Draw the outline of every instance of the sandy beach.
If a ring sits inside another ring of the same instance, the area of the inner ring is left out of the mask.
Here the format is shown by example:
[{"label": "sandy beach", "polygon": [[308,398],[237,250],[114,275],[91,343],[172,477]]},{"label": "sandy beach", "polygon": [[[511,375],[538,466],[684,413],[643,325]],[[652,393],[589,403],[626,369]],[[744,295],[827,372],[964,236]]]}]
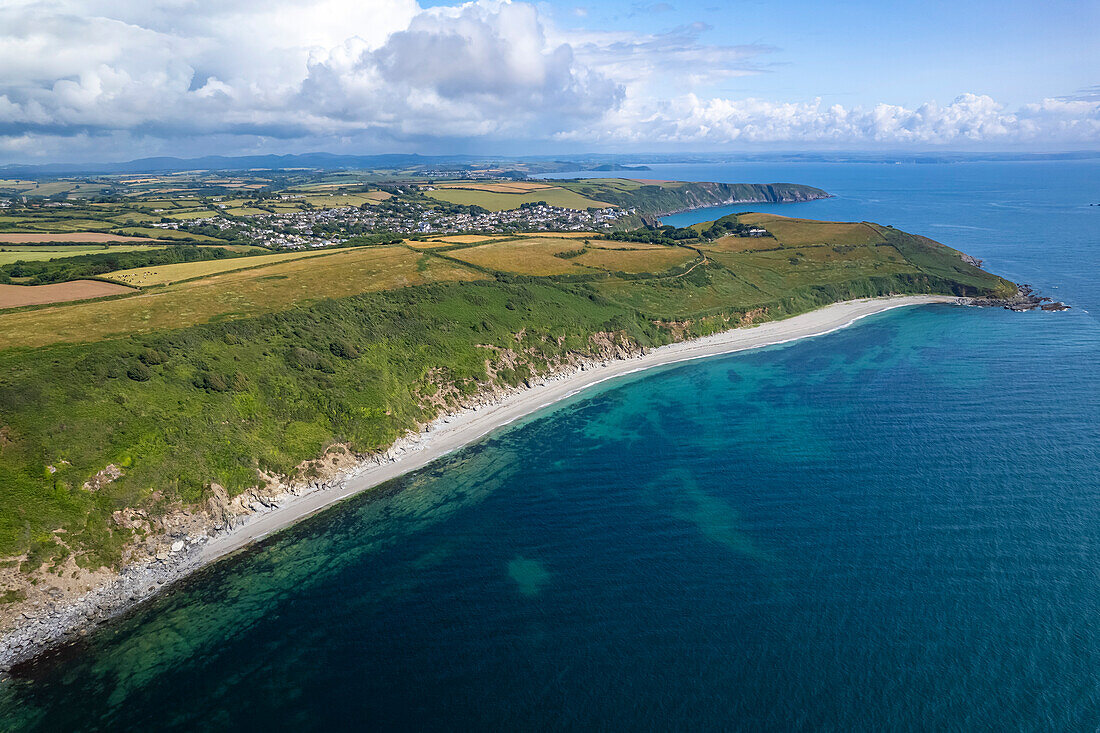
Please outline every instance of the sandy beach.
[{"label": "sandy beach", "polygon": [[588,366],[574,373],[542,378],[531,387],[513,392],[494,404],[468,410],[439,419],[418,436],[401,441],[392,459],[377,465],[362,465],[340,481],[335,488],[298,497],[268,512],[254,516],[250,521],[211,540],[201,548],[200,563],[206,564],[313,514],[338,501],[425,466],[438,458],[476,441],[496,430],[597,384],[640,371],[674,363],[748,350],[826,334],[852,324],[862,318],[900,307],[941,303],[957,303],[958,297],[929,295],[925,296],[901,296],[840,302],[805,314],[748,328],[740,328],[689,341],[663,346],[632,359],[616,360]]},{"label": "sandy beach", "polygon": [[285,486],[286,492],[251,505],[250,513],[238,516],[219,529],[211,527],[179,539],[165,537],[163,550],[152,559],[126,566],[118,575],[77,598],[57,600],[23,613],[19,624],[0,635],[0,681],[10,667],[106,621],[197,570],[344,499],[422,467],[493,432],[600,383],[660,366],[769,346],[830,333],[866,317],[900,307],[931,304],[968,302],[949,296],[900,296],[835,303],[810,313],[653,349],[631,358],[588,361],[571,370],[536,379],[527,387],[511,390],[494,399],[436,420],[421,432],[401,439],[383,454],[366,458],[332,479]]}]

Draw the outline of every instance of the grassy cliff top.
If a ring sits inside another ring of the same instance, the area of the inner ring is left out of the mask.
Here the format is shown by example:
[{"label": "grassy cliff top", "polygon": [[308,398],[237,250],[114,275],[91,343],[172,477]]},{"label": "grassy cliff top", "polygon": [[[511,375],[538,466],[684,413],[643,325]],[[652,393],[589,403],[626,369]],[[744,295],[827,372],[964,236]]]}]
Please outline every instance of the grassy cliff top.
[{"label": "grassy cliff top", "polygon": [[337,442],[361,453],[385,447],[405,431],[493,385],[514,385],[533,374],[549,370],[570,354],[593,353],[609,333],[632,344],[650,346],[809,310],[834,301],[895,293],[1008,295],[1016,286],[965,262],[958,252],[923,237],[868,223],[831,223],[747,213],[688,229],[651,229],[610,237],[465,237],[344,249],[316,256],[279,259],[241,257],[157,265],[132,296],[0,311],[0,555],[31,573],[60,572],[70,556],[86,567],[115,564],[140,532],[112,520],[114,511],[138,507],[154,516],[170,507],[204,501],[213,482],[236,494],[259,483],[260,472],[290,474]]}]

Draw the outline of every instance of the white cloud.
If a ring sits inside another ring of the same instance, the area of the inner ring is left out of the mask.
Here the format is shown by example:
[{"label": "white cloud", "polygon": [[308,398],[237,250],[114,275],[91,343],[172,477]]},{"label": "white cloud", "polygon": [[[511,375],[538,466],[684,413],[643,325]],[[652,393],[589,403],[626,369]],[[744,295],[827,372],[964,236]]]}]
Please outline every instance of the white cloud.
[{"label": "white cloud", "polygon": [[987,96],[964,94],[948,105],[845,107],[830,104],[727,98],[706,93],[719,80],[771,72],[769,45],[707,43],[708,26],[697,22],[658,33],[559,29],[531,3],[481,0],[456,6],[421,9],[414,0],[244,0],[231,3],[200,0],[7,0],[0,7],[0,155],[11,158],[176,153],[267,150],[305,145],[366,151],[400,147],[490,146],[501,141],[537,146],[565,142],[638,147],[765,144],[855,146],[1011,145],[1017,143],[1088,145],[1100,143],[1100,100],[1090,89],[1073,98],[1047,99],[1010,112]]},{"label": "white cloud", "polygon": [[[602,131],[600,139],[606,142],[728,146],[735,143],[843,146],[971,146],[976,144],[1055,143],[1100,143],[1100,103],[1049,99],[1010,112],[988,96],[967,93],[945,106],[930,102],[913,109],[884,103],[868,108],[824,104],[821,100],[803,103],[779,103],[756,99],[699,98],[694,93],[630,110]],[[561,134],[562,139],[577,139],[586,134],[583,130]]]},{"label": "white cloud", "polygon": [[382,46],[373,49],[356,41],[312,58],[300,96],[301,104],[309,104],[327,120],[335,120],[344,128],[381,128],[400,136],[441,135],[456,136],[544,136],[600,116],[618,104],[623,89],[601,73],[578,62],[569,44],[548,44],[535,7],[524,4],[481,2],[454,8],[440,8],[418,14],[406,28],[392,34]]}]

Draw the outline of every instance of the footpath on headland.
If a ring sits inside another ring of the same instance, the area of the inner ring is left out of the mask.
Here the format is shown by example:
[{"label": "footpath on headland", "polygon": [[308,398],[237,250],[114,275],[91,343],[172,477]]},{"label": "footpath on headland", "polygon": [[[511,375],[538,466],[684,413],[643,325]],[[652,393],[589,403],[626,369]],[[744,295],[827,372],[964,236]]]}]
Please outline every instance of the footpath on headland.
[{"label": "footpath on headland", "polygon": [[845,327],[862,318],[900,307],[941,303],[957,303],[957,296],[915,295],[878,298],[839,302],[808,313],[747,328],[740,328],[653,349],[633,358],[589,364],[572,373],[552,375],[538,379],[531,387],[512,392],[497,402],[440,418],[413,441],[404,440],[401,454],[390,461],[360,468],[333,489],[307,494],[254,518],[230,532],[216,537],[203,546],[200,557],[204,565],[281,529],[334,503],[429,464],[436,459],[469,444],[502,427],[602,382],[659,366],[768,346],[825,334]]}]

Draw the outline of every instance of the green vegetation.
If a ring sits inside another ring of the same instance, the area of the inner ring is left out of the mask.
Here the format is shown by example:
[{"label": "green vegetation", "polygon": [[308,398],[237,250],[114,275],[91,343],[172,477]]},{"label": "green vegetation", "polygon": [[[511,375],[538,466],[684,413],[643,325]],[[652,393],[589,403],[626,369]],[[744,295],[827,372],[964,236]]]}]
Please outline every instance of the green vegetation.
[{"label": "green vegetation", "polygon": [[577,209],[604,208],[612,204],[601,200],[580,195],[564,187],[554,187],[519,193],[461,189],[438,189],[427,193],[429,197],[455,204],[481,207],[490,211],[500,211],[518,208],[525,204],[530,205],[540,203],[545,203],[554,206]]},{"label": "green vegetation", "polygon": [[726,216],[714,221],[683,228],[668,225],[643,227],[635,230],[614,232],[600,236],[601,239],[613,241],[670,245],[699,244],[727,236],[747,236],[754,226],[741,221],[737,214]]},{"label": "green vegetation", "polygon": [[82,255],[95,254],[115,254],[125,252],[147,252],[154,249],[162,248],[167,245],[148,244],[148,245],[0,245],[0,267],[16,262],[25,262],[60,259]]},{"label": "green vegetation", "polygon": [[58,259],[23,261],[0,265],[0,283],[11,282],[13,278],[24,284],[39,285],[99,276],[118,270],[212,260],[220,260],[244,257],[246,253],[232,251],[219,247],[199,247],[192,245],[180,245],[155,248],[121,247],[102,248],[99,252],[87,254],[75,254]]},{"label": "green vegetation", "polygon": [[[606,240],[535,237],[429,245],[386,245],[333,251],[259,266],[160,285],[126,298],[0,312],[0,557],[25,557],[22,568],[55,567],[71,553],[84,566],[117,563],[132,534],[111,520],[112,513],[129,506],[162,513],[170,504],[203,502],[215,482],[234,494],[259,483],[259,471],[290,474],[337,442],[361,453],[380,448],[490,383],[515,385],[569,353],[590,353],[597,333],[648,346],[805,311],[837,300],[894,293],[1009,294],[1015,286],[964,262],[957,252],[925,238],[870,224],[839,224],[746,215],[687,230],[654,229]],[[775,237],[737,237],[746,224],[766,227]],[[87,483],[110,465],[122,471],[118,478]]]},{"label": "green vegetation", "polygon": [[25,591],[21,589],[6,589],[2,592],[0,592],[0,605],[5,604],[16,603],[25,600],[27,596]]},{"label": "green vegetation", "polygon": [[[237,254],[221,248],[206,247],[202,248],[191,247],[199,252],[199,256],[126,266],[128,269],[116,269],[103,274],[104,278],[135,287],[147,287],[192,279],[245,268],[258,267],[275,263],[332,253],[324,250],[286,252],[274,254],[266,253],[261,255]],[[225,253],[213,256],[207,255],[210,251]]]},{"label": "green vegetation", "polygon": [[572,181],[555,181],[562,187],[586,197],[601,200],[618,206],[635,208],[643,215],[659,215],[680,210],[738,202],[788,202],[810,200],[828,196],[823,190],[797,184],[735,184],[700,182],[696,183],[674,182],[645,182],[620,179],[583,179]]},{"label": "green vegetation", "polygon": [[[420,254],[404,247],[371,247],[312,253],[258,267],[208,274],[145,290],[130,297],[0,312],[0,343],[7,347],[36,347],[62,342],[84,342],[123,337],[140,332],[182,328],[215,320],[240,319],[281,310],[327,298],[339,298],[369,292],[441,281],[483,279],[489,276],[460,266],[445,258],[433,258],[422,266]],[[166,268],[246,264],[248,259],[166,266]]]}]

